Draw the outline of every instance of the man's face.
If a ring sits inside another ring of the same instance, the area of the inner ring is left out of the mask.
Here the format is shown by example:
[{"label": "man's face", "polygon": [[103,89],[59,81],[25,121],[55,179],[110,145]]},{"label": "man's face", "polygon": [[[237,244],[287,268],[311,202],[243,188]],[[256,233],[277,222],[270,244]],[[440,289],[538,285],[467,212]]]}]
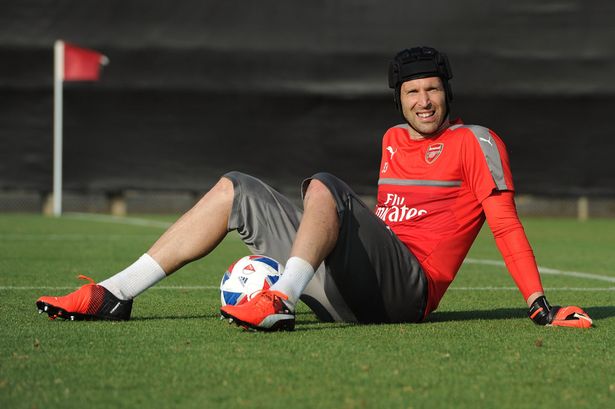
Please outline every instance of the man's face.
[{"label": "man's face", "polygon": [[401,87],[400,97],[403,115],[415,132],[411,132],[412,139],[423,139],[434,135],[442,128],[444,123],[448,124],[446,104],[446,96],[442,81],[439,77],[429,77],[404,82]]}]

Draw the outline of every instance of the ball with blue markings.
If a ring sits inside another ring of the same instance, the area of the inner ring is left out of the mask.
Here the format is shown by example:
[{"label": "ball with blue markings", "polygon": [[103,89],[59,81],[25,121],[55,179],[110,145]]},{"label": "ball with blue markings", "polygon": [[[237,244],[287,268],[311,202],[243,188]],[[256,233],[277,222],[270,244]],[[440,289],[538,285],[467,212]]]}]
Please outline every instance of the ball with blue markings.
[{"label": "ball with blue markings", "polygon": [[280,277],[283,272],[283,266],[277,261],[267,256],[253,255],[242,257],[242,258],[231,264],[223,276],[220,284],[221,302],[222,306],[227,305],[239,305],[248,301],[254,296],[263,290],[267,289],[273,285]]}]

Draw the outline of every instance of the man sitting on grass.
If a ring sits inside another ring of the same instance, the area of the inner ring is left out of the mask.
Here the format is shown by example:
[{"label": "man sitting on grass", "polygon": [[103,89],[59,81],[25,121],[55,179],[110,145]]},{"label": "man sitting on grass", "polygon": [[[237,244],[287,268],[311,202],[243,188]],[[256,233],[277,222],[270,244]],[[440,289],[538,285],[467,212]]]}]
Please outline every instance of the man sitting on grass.
[{"label": "man sitting on grass", "polygon": [[483,127],[450,120],[450,104],[453,98],[449,81],[453,74],[445,55],[430,47],[418,47],[399,52],[390,64],[389,83],[405,123],[390,128],[383,137],[376,210],[368,209],[344,182],[327,173],[318,173],[302,183],[303,211],[259,179],[237,172],[227,173],[198,203],[165,232],[151,248],[132,265],[99,284],[91,283],[64,297],[40,297],[36,306],[53,318],[129,320],[133,298],[188,263],[206,256],[218,245],[229,231],[236,230],[253,253],[265,255],[286,262],[284,274],[269,290],[263,291],[242,306],[222,306],[220,314],[242,327],[265,331],[294,329],[295,306],[299,299],[307,304],[320,320],[367,323],[419,322],[436,309],[486,219],[507,267],[529,308],[528,316],[538,325],[590,328],[592,321],[580,307],[552,307],[545,298],[534,256],[516,212],[512,177],[505,145],[493,131]]}]

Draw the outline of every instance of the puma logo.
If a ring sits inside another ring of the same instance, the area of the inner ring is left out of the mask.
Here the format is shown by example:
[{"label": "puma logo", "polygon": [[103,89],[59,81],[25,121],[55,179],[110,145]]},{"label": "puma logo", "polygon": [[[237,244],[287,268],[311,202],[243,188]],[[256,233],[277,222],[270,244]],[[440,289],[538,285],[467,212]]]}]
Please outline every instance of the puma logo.
[{"label": "puma logo", "polygon": [[389,152],[390,156],[390,160],[392,160],[394,155],[397,151],[397,149],[394,150],[393,147],[389,146],[385,149]]},{"label": "puma logo", "polygon": [[487,139],[480,137],[479,138],[480,140],[486,142],[491,146],[493,146],[492,143],[492,142],[491,138]]}]

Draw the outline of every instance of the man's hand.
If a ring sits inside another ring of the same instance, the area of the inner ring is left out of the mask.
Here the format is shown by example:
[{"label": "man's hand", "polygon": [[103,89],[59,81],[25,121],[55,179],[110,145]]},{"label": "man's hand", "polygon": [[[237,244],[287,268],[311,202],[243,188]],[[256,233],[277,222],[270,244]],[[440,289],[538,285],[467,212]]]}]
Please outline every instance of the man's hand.
[{"label": "man's hand", "polygon": [[559,306],[550,306],[545,297],[541,296],[534,301],[531,306],[528,315],[537,325],[574,327],[581,328],[588,328],[592,326],[592,319],[581,308],[574,306],[561,307]]}]

